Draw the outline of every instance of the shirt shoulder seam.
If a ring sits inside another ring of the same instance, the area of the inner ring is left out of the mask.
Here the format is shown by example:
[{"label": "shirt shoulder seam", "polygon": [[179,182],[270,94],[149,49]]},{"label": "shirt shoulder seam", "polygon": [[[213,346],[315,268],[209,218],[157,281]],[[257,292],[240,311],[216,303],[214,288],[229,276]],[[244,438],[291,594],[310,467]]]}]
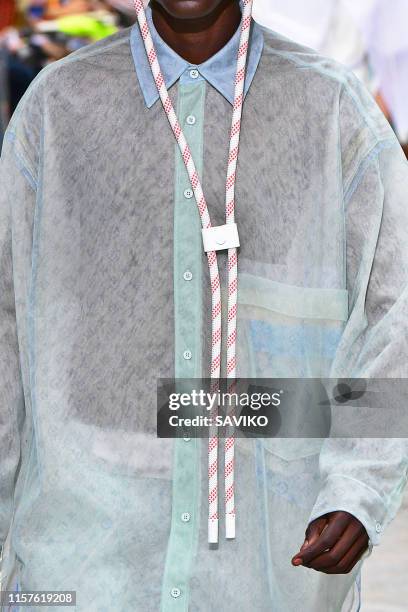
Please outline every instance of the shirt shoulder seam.
[{"label": "shirt shoulder seam", "polygon": [[388,138],[376,142],[376,143],[361,160],[355,173],[344,189],[344,205],[346,206],[360,184],[367,170],[371,164],[373,162],[378,158],[379,154],[382,150],[399,146],[399,144],[394,138]]},{"label": "shirt shoulder seam", "polygon": [[34,176],[33,172],[30,170],[29,165],[25,160],[22,155],[17,152],[14,145],[16,141],[15,133],[10,132],[6,134],[6,139],[10,142],[11,152],[14,158],[17,168],[24,178],[25,178],[32,190],[36,192],[38,185],[37,180]]}]

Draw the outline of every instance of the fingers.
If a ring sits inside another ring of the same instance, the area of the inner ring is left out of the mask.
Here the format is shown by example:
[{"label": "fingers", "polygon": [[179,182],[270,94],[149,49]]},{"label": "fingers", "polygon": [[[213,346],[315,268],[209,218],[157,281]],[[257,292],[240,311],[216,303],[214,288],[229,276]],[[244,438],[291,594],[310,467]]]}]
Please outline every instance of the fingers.
[{"label": "fingers", "polygon": [[313,544],[317,541],[322,532],[327,525],[327,518],[326,516],[320,517],[308,525],[305,535],[305,539],[299,551],[292,559],[292,564],[296,566],[302,564],[302,560],[300,556],[304,549]]},{"label": "fingers", "polygon": [[366,531],[361,522],[348,512],[338,511],[326,515],[312,522],[306,530],[306,538],[300,550],[292,560],[292,565],[300,565],[329,574],[341,574],[350,572],[368,548],[369,539]]},{"label": "fingers", "polygon": [[324,517],[320,517],[308,525],[305,535],[306,538],[303,546],[301,547],[303,548],[305,544],[311,545],[315,543],[318,539],[323,531],[327,527],[328,519],[325,515]]},{"label": "fingers", "polygon": [[295,557],[300,557],[303,565],[309,566],[312,560],[328,550],[332,549],[337,543],[351,521],[351,515],[343,512],[339,512],[327,516],[328,520],[327,526],[315,540],[310,544],[299,554]]},{"label": "fingers", "polygon": [[[308,561],[304,558],[303,565],[321,571],[328,569],[337,567],[347,556],[350,550],[354,551],[354,547],[358,541],[362,538],[361,545],[368,539],[362,526],[357,523],[353,522],[348,525],[340,538],[331,549],[320,554]],[[357,554],[358,550],[354,552]]]},{"label": "fingers", "polygon": [[336,565],[320,570],[324,573],[329,574],[346,574],[350,572],[358,562],[368,547],[368,539],[366,533],[363,532],[344,556]]}]

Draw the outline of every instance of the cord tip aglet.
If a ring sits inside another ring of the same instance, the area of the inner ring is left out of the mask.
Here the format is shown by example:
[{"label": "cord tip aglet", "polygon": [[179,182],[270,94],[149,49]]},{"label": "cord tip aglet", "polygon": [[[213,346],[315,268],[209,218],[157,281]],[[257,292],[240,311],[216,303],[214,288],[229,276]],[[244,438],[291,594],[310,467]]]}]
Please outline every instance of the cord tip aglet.
[{"label": "cord tip aglet", "polygon": [[217,544],[218,542],[218,519],[209,519],[208,522],[208,543],[211,544]]},{"label": "cord tip aglet", "polygon": [[235,539],[235,533],[236,535],[235,526],[235,514],[227,514],[226,517],[226,538],[229,539]]}]

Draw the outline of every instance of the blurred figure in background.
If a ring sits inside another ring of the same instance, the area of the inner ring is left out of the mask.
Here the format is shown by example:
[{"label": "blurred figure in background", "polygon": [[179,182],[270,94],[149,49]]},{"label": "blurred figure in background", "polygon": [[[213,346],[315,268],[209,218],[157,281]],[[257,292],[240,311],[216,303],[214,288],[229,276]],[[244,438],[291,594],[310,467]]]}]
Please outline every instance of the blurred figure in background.
[{"label": "blurred figure in background", "polygon": [[391,123],[407,153],[408,129],[408,0],[395,0],[391,3],[387,0],[287,0],[257,0],[254,5],[254,19],[285,36],[317,50],[323,55],[333,58],[351,68],[370,90]]},{"label": "blurred figure in background", "polygon": [[[29,0],[22,4],[20,24],[15,24],[16,3],[11,0],[1,0],[0,43],[3,75],[0,76],[3,82],[0,98],[2,112],[8,119],[14,111],[20,99],[33,79],[43,67],[49,63],[62,58],[80,47],[115,33],[119,28],[131,24],[121,18],[121,13],[102,0]],[[2,131],[0,126],[0,143]],[[3,117],[2,124],[6,123]]]},{"label": "blurred figure in background", "polygon": [[[2,142],[3,136],[10,114],[9,109],[7,67],[7,53],[0,43],[0,147]],[[15,5],[14,0],[0,0],[0,41],[1,39],[1,34],[14,23],[15,13]]]}]

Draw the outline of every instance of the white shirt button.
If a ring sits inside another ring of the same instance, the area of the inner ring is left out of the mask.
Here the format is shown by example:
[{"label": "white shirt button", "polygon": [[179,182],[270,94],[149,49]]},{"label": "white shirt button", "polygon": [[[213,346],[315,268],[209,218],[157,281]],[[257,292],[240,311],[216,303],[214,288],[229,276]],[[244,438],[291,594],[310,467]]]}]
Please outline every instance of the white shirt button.
[{"label": "white shirt button", "polygon": [[192,352],[189,350],[185,350],[183,354],[184,359],[186,360],[190,360],[192,357]]},{"label": "white shirt button", "polygon": [[375,529],[377,533],[380,533],[382,529],[382,526],[378,521],[375,526]]},{"label": "white shirt button", "polygon": [[192,272],[190,270],[186,270],[183,275],[184,280],[187,281],[191,281],[193,277]]},{"label": "white shirt button", "polygon": [[172,597],[174,598],[178,598],[181,594],[181,592],[179,588],[173,587],[170,592]]},{"label": "white shirt button", "polygon": [[186,119],[187,124],[192,125],[194,125],[196,122],[196,117],[193,115],[189,115]]},{"label": "white shirt button", "polygon": [[192,439],[188,437],[184,437],[183,440],[186,442],[188,442]]},{"label": "white shirt button", "polygon": [[188,199],[190,199],[192,198],[194,194],[192,190],[193,189],[186,189],[184,192],[184,197]]},{"label": "white shirt button", "polygon": [[189,73],[191,78],[193,79],[197,79],[199,75],[199,73],[197,69],[191,69]]},{"label": "white shirt button", "polygon": [[191,517],[190,513],[186,512],[183,512],[181,516],[181,520],[184,522],[189,522]]}]

